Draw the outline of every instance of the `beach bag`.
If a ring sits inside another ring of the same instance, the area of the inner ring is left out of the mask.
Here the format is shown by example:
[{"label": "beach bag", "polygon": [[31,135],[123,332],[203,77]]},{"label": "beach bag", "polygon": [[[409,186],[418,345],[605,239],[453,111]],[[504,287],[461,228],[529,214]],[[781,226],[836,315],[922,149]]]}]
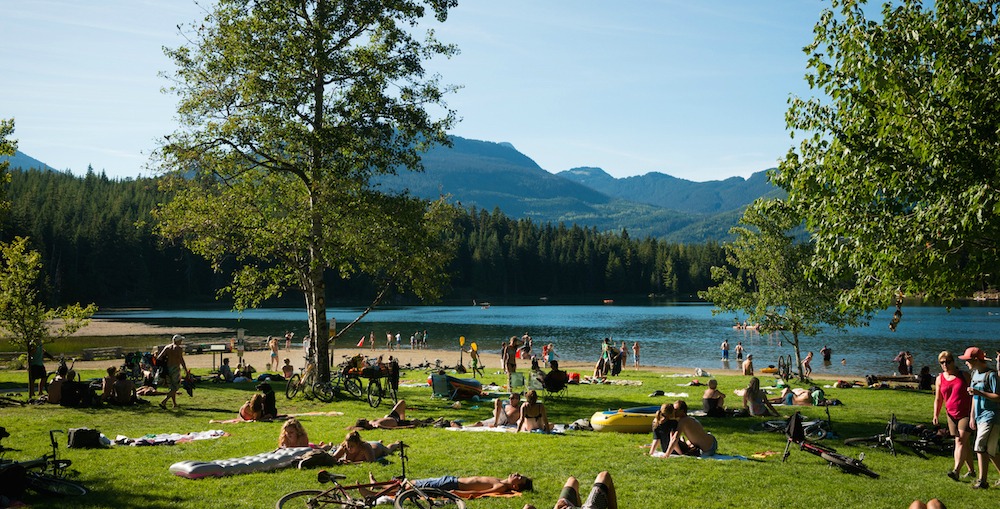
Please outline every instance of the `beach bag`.
[{"label": "beach bag", "polygon": [[100,432],[96,430],[88,428],[72,428],[68,430],[68,448],[104,448],[100,438]]}]

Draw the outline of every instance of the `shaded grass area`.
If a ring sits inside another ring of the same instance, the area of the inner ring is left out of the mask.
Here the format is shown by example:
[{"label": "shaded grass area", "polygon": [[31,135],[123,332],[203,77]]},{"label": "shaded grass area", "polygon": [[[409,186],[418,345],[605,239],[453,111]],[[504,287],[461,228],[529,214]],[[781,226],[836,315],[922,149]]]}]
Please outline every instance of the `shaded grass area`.
[{"label": "shaded grass area", "polygon": [[[622,507],[730,507],[771,508],[775,506],[905,508],[914,499],[940,498],[954,508],[993,502],[996,493],[971,491],[970,484],[954,482],[945,476],[952,462],[950,457],[891,456],[886,452],[842,445],[842,438],[878,433],[894,411],[901,422],[919,423],[931,420],[932,394],[905,390],[826,389],[828,397],[841,399],[846,405],[831,408],[834,430],[840,437],[823,441],[849,456],[866,452],[865,462],[883,478],[873,479],[845,474],[815,456],[794,449],[785,464],[779,458],[785,443],[783,435],[747,431],[758,418],[700,419],[719,439],[721,454],[746,456],[769,450],[780,453],[762,461],[720,461],[689,458],[656,459],[645,455],[652,436],[572,431],[562,435],[455,432],[436,428],[361,432],[365,440],[404,441],[411,446],[407,474],[412,478],[448,475],[490,475],[502,478],[514,470],[535,479],[535,491],[514,499],[490,498],[470,501],[469,508],[518,508],[529,502],[540,508],[552,507],[567,476],[576,475],[586,487],[601,469],[612,472]],[[180,409],[164,411],[154,405],[160,398],[148,398],[153,404],[129,408],[72,409],[51,405],[0,408],[0,423],[12,434],[3,444],[20,450],[5,457],[25,460],[48,452],[48,429],[94,427],[109,437],[224,429],[231,437],[158,447],[119,447],[103,450],[60,449],[78,471],[76,478],[92,491],[80,500],[31,498],[33,508],[201,508],[212,505],[243,508],[273,507],[280,495],[294,490],[316,488],[315,470],[286,470],[193,481],[169,474],[168,467],[178,461],[223,459],[261,453],[275,448],[281,423],[210,424],[208,420],[233,418],[256,384],[199,384],[193,397],[179,395]],[[658,372],[626,371],[621,378],[642,381],[642,385],[570,386],[567,397],[546,402],[551,421],[566,424],[601,410],[661,404],[669,398],[648,396],[655,390],[689,393],[688,406],[700,409],[701,387],[678,387],[690,379],[670,377]],[[312,441],[339,442],[355,419],[381,417],[389,411],[390,401],[373,410],[366,402],[348,399],[326,404],[300,397],[290,401],[279,395],[278,410],[283,413],[342,411],[344,416],[301,416]],[[431,398],[430,387],[400,388],[411,409],[408,417],[459,419],[469,423],[489,416],[491,402],[464,402],[457,410],[448,402]],[[354,481],[367,479],[369,471],[381,480],[400,474],[400,460],[394,456],[388,463],[331,467]],[[731,406],[740,404],[732,390],[746,386],[746,376],[720,376],[719,385]],[[24,371],[0,372],[0,392],[25,385]],[[403,378],[415,381],[426,380],[426,372],[407,372]],[[803,407],[806,417],[825,416],[820,408]],[[490,374],[486,380],[502,384],[502,375]],[[84,378],[101,376],[99,371],[84,371]]]}]

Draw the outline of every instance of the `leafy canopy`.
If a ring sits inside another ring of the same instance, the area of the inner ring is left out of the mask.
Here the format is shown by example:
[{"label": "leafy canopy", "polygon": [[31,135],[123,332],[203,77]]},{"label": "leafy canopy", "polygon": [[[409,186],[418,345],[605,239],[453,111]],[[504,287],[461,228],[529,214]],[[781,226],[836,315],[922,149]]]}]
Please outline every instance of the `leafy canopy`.
[{"label": "leafy canopy", "polygon": [[921,292],[932,298],[950,300],[970,295],[1000,270],[1000,65],[996,1],[940,0],[927,7],[927,2],[912,0],[885,3],[879,17],[866,16],[866,2],[834,0],[815,27],[815,40],[804,49],[809,56],[807,80],[817,98],[792,98],[787,115],[788,126],[802,141],[788,152],[773,181],[788,192],[788,204],[803,218],[816,246],[815,273],[850,271],[856,274],[857,286],[842,296],[844,305],[882,309],[896,294]]},{"label": "leafy canopy", "polygon": [[[456,119],[442,99],[451,88],[440,85],[438,76],[427,76],[422,63],[428,58],[453,55],[456,49],[437,41],[430,30],[422,41],[413,36],[427,8],[442,22],[454,0],[375,0],[353,1],[315,0],[221,0],[203,22],[189,28],[187,46],[165,50],[176,66],[171,90],[179,96],[180,129],[169,137],[161,152],[164,166],[175,177],[166,181],[173,198],[158,211],[162,236],[176,238],[217,266],[234,259],[238,267],[226,291],[233,295],[237,308],[251,307],[292,287],[303,292],[313,338],[327,338],[325,270],[336,270],[342,278],[361,274],[377,282],[380,290],[371,302],[374,307],[389,290],[410,290],[423,298],[436,299],[447,280],[444,268],[452,253],[444,233],[451,221],[450,208],[441,201],[432,205],[404,194],[388,195],[372,186],[372,176],[421,169],[420,153],[432,144],[447,143],[446,131]],[[328,344],[318,341],[318,356],[325,359]],[[321,363],[321,376],[328,376],[326,363]]]},{"label": "leafy canopy", "polygon": [[746,210],[738,226],[731,230],[737,239],[726,245],[728,267],[712,267],[712,275],[717,284],[705,291],[699,292],[699,297],[714,303],[713,314],[729,312],[747,315],[749,322],[758,324],[763,334],[775,333],[790,334],[798,365],[801,366],[800,335],[815,336],[824,324],[840,328],[851,326],[866,325],[867,315],[853,309],[842,309],[838,304],[839,294],[850,285],[837,277],[822,277],[808,271],[815,251],[811,244],[799,241],[789,232],[800,225],[801,221],[783,200],[757,200]]},{"label": "leafy canopy", "polygon": [[28,351],[34,346],[70,335],[88,323],[88,319],[98,309],[92,304],[85,307],[75,304],[61,308],[48,308],[40,299],[37,287],[42,266],[40,254],[28,248],[28,238],[18,237],[9,243],[0,243],[0,331],[14,343]]}]

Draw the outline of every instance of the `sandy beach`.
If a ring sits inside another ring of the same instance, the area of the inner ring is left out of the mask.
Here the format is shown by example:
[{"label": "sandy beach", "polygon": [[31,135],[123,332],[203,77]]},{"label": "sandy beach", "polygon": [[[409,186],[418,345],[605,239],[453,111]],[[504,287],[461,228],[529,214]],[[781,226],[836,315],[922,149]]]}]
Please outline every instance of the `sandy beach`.
[{"label": "sandy beach", "polygon": [[[73,336],[99,336],[103,337],[126,336],[162,336],[165,342],[174,334],[226,334],[234,331],[224,328],[196,327],[164,327],[138,322],[127,322],[92,319],[89,325],[76,332]],[[469,354],[455,350],[423,349],[412,350],[407,347],[389,352],[383,347],[370,350],[367,345],[363,348],[353,347],[346,348],[338,347],[333,354],[338,358],[347,355],[361,354],[370,357],[394,355],[404,367],[408,364],[414,366],[427,362],[434,364],[439,360],[443,366],[453,367],[461,363],[468,368],[470,361]],[[190,369],[211,369],[220,362],[218,353],[186,354],[185,360]],[[480,358],[486,373],[491,374],[502,370],[500,354],[494,352],[500,348],[498,344],[488,352],[480,350]],[[260,371],[264,371],[270,361],[270,352],[265,350],[244,352],[244,360]],[[296,343],[289,351],[280,340],[279,362],[288,357],[294,367],[302,367],[304,358],[302,350]],[[119,358],[89,361],[77,360],[74,366],[78,369],[102,369],[122,364]],[[560,367],[568,371],[576,371],[586,376],[593,371],[593,362],[575,361],[560,359]],[[690,373],[693,369],[658,366],[641,366],[644,370],[674,373]],[[238,361],[236,352],[224,353],[234,367]],[[737,370],[712,369],[711,371],[728,374],[740,374]],[[528,361],[518,360],[518,369],[526,369],[531,365]],[[46,361],[46,367],[51,371],[57,367],[57,361]],[[626,371],[633,369],[630,364]]]}]

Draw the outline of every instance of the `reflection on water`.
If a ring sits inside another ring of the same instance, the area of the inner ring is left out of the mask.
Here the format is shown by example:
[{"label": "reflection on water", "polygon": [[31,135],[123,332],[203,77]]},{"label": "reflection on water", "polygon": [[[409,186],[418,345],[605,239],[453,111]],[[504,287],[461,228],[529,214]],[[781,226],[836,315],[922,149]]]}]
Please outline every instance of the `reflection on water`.
[{"label": "reflection on water", "polygon": [[[427,329],[429,346],[442,349],[457,348],[459,335],[478,343],[481,350],[499,352],[500,341],[512,335],[532,334],[539,351],[543,342],[554,343],[559,357],[570,360],[597,360],[601,338],[612,337],[617,343],[640,341],[642,364],[707,368],[723,368],[719,346],[727,338],[733,348],[741,340],[747,352],[754,355],[756,369],[775,363],[779,355],[793,355],[789,337],[732,329],[733,315],[712,316],[710,304],[675,304],[658,306],[493,306],[486,310],[476,306],[429,306],[374,309],[340,344],[339,348],[352,348],[360,336],[375,332],[377,346],[384,344],[386,331],[402,333],[404,345],[414,331]],[[892,358],[902,349],[914,352],[916,369],[928,364],[936,372],[936,354],[941,350],[961,351],[972,343],[992,352],[1000,348],[1000,307],[978,306],[951,310],[938,307],[904,307],[904,317],[895,334],[887,329],[891,311],[876,315],[871,326],[840,332],[830,329],[813,338],[802,338],[802,355],[811,350],[815,352],[814,372],[850,375],[893,372]],[[238,314],[227,310],[153,310],[100,313],[99,318],[141,321],[162,325],[241,327],[251,336],[280,335],[291,329],[299,339],[307,333],[306,315],[303,309],[259,309]],[[341,326],[354,320],[361,308],[333,308],[328,312]],[[819,350],[826,344],[832,349],[834,362],[826,366],[819,359]],[[729,367],[736,369],[735,353]]]}]

